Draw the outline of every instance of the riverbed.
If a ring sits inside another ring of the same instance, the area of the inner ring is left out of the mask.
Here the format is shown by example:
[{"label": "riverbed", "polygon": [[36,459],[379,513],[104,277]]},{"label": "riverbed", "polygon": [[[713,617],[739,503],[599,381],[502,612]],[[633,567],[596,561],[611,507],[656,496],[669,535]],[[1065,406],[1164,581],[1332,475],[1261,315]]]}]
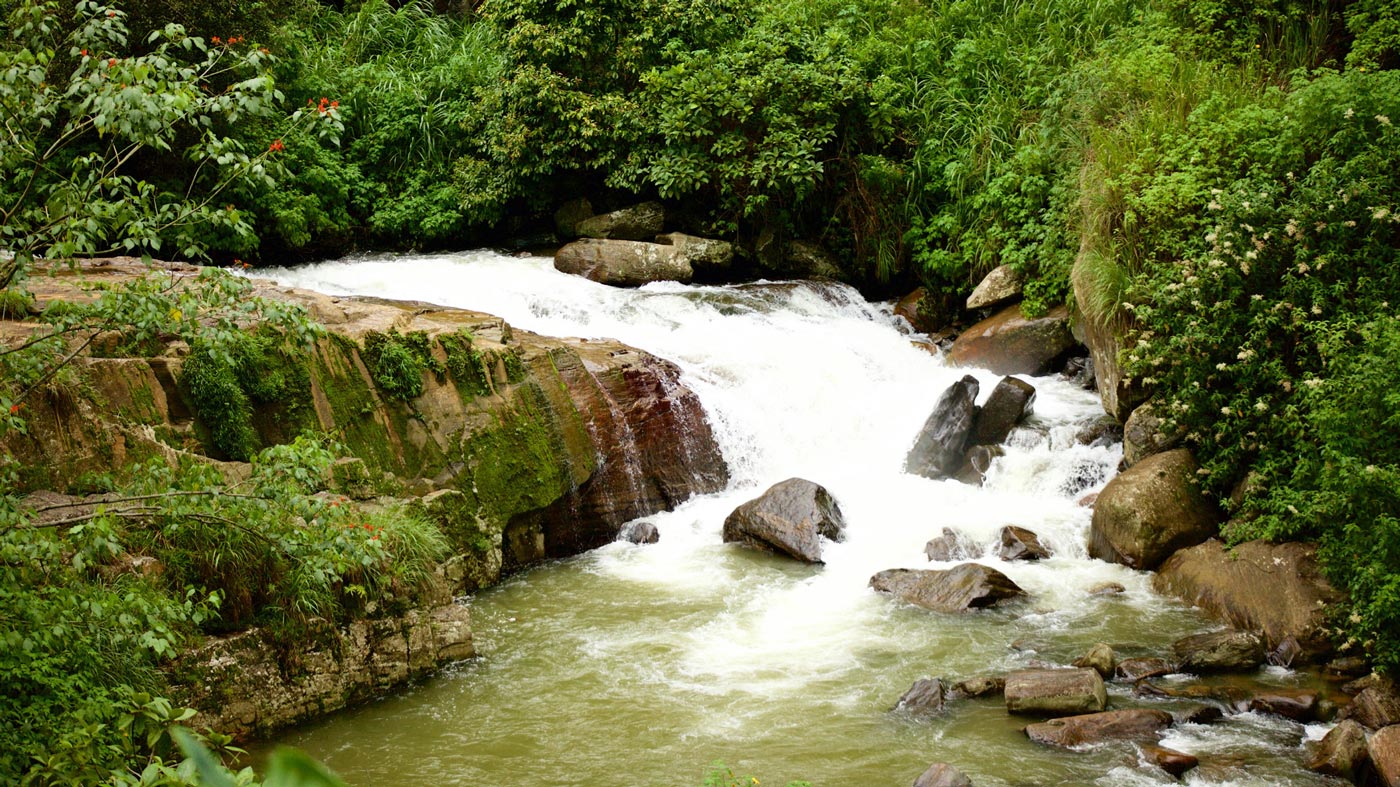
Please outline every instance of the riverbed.
[{"label": "riverbed", "polygon": [[[919,718],[891,710],[910,683],[922,677],[964,678],[1045,663],[1065,665],[1101,641],[1125,656],[1162,654],[1181,636],[1219,627],[1195,611],[1151,592],[1149,575],[1088,558],[1084,547],[1092,510],[1079,503],[1115,474],[1122,447],[1085,437],[1103,413],[1095,394],[1059,377],[1024,378],[1037,388],[1034,415],[1013,433],[982,488],[905,474],[904,457],[940,392],[967,373],[979,379],[983,400],[1000,377],[984,370],[950,368],[884,307],[837,283],[787,282],[719,287],[661,284],[623,291],[555,272],[547,258],[478,253],[363,258],[260,273],[286,284],[325,292],[424,301],[496,314],[515,327],[546,335],[615,338],[677,363],[706,411],[731,473],[730,488],[648,518],[660,530],[659,544],[619,543],[521,574],[469,599],[480,657],[381,701],[287,732],[279,741],[307,750],[357,785],[699,785],[709,763],[719,760],[770,785],[803,778],[818,787],[909,784],[932,761],[952,762],[980,785],[1171,784],[1176,780],[1140,761],[1131,743],[1069,753],[1036,746],[1019,731],[1027,719],[1008,716],[1000,700],[957,700],[935,716]],[[1303,744],[1326,730],[1247,712],[1209,726],[1185,724],[1169,731],[1163,744],[1201,757],[1187,782],[1202,785],[1328,784],[1301,767]],[[820,483],[834,495],[847,520],[847,541],[824,546],[825,565],[803,565],[721,543],[722,521],[736,506],[794,475]],[[1028,592],[1029,599],[992,610],[952,616],[909,607],[868,589],[868,577],[884,568],[949,568],[926,560],[923,545],[947,526]],[[994,557],[999,530],[1008,523],[1031,529],[1054,554],[1048,561],[1007,563]],[[1270,667],[1260,679],[1284,686],[1310,681],[1306,675]],[[1114,707],[1151,703],[1117,684],[1109,690]],[[1123,593],[1094,596],[1089,590],[1106,582],[1120,583]]]}]

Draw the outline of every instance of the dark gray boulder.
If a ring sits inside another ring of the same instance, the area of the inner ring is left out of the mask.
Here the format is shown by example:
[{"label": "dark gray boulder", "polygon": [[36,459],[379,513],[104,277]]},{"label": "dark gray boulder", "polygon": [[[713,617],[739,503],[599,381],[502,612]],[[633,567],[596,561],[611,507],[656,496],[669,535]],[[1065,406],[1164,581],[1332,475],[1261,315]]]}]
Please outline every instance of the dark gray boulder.
[{"label": "dark gray boulder", "polygon": [[1032,385],[1015,377],[1008,376],[999,381],[978,414],[969,443],[973,445],[996,445],[1004,442],[1014,427],[1032,413],[1036,390]]},{"label": "dark gray boulder", "polygon": [[804,479],[793,478],[775,484],[758,497],[739,506],[725,519],[722,539],[727,543],[739,543],[745,546],[791,557],[809,563],[821,563],[821,537],[838,542],[844,540],[845,522],[837,503],[824,487]]},{"label": "dark gray boulder", "polygon": [[952,385],[942,393],[906,457],[905,468],[906,472],[937,480],[947,478],[957,472],[963,461],[969,435],[973,427],[977,412],[975,401],[981,386],[975,378],[969,375]]},{"label": "dark gray boulder", "polygon": [[620,539],[635,544],[653,544],[659,542],[659,532],[654,523],[646,521],[631,522],[624,526],[620,534]]},{"label": "dark gray boulder", "polygon": [[880,592],[888,593],[906,602],[932,610],[946,612],[958,612],[993,606],[1004,600],[1025,595],[1024,591],[1001,572],[979,564],[966,563],[947,570],[926,570],[892,569],[877,573],[870,579],[870,586]]},{"label": "dark gray boulder", "polygon": [[936,713],[942,710],[945,704],[947,691],[943,682],[936,678],[917,680],[900,698],[895,707],[895,711],[900,711],[914,715],[926,715]]}]

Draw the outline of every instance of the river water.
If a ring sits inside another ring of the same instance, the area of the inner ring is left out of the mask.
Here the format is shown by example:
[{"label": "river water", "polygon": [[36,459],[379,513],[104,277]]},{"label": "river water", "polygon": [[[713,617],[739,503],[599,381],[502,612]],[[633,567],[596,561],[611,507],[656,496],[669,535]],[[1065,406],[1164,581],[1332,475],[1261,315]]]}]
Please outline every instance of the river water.
[{"label": "river water", "polygon": [[[1091,513],[1076,501],[1103,487],[1121,459],[1120,447],[1082,445],[1075,435],[1103,414],[1095,395],[1054,377],[1027,378],[1038,390],[1034,415],[1013,437],[982,488],[904,474],[903,459],[939,394],[966,372],[979,378],[984,400],[999,377],[983,370],[951,368],[919,346],[887,309],[840,285],[801,282],[703,288],[668,284],[623,291],[555,272],[548,259],[474,252],[446,255],[364,258],[261,273],[282,283],[332,293],[419,300],[496,314],[521,329],[547,335],[615,338],[676,362],[701,399],[732,473],[730,488],[649,518],[662,534],[656,545],[617,544],[526,572],[469,599],[480,657],[388,698],[286,733],[279,739],[326,761],[352,784],[535,787],[626,785],[698,786],[713,760],[774,786],[801,778],[818,787],[909,784],[930,762],[947,761],[984,785],[1156,785],[1176,782],[1142,762],[1131,744],[1065,753],[1030,744],[999,700],[959,700],[931,719],[890,711],[914,679],[957,679],[1044,663],[1066,664],[1100,641],[1127,655],[1162,655],[1175,638],[1216,627],[1196,612],[1152,594],[1149,575],[1087,558],[1084,546]],[[869,590],[868,577],[885,568],[949,567],[925,561],[923,544],[949,526],[990,551],[1006,523],[1036,531],[1055,557],[1034,564],[985,558],[1029,592],[1030,600],[995,610],[952,616],[909,607]],[[1326,730],[1246,712],[1210,726],[1182,725],[1168,732],[1163,744],[1198,755],[1203,764],[1186,779],[1201,785],[1328,784],[1300,767],[1306,742]],[[772,484],[797,475],[829,488],[848,520],[847,542],[825,545],[825,566],[801,565],[720,543],[723,518]],[[1309,677],[1273,668],[1261,680],[1295,686]],[[1126,687],[1112,686],[1112,706],[1140,704]],[[1127,592],[1100,597],[1087,592],[1104,581],[1121,583]]]}]

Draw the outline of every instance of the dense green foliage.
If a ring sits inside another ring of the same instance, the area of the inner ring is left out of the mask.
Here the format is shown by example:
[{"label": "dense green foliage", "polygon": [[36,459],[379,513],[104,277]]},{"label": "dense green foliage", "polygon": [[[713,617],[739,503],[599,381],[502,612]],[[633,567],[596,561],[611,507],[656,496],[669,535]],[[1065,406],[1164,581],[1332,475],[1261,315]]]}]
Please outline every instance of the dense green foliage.
[{"label": "dense green foliage", "polygon": [[[484,0],[445,14],[429,2],[270,0],[249,4],[158,0],[137,6],[0,0],[0,314],[29,313],[23,282],[37,259],[123,251],[230,260],[329,254],[357,247],[445,247],[545,225],[554,207],[581,194],[603,207],[652,197],[666,202],[674,227],[735,240],[748,272],[782,264],[766,250],[802,237],[832,249],[846,279],[880,292],[921,284],[944,319],[986,270],[1007,263],[1025,276],[1028,314],[1071,299],[1084,319],[1121,336],[1126,372],[1161,405],[1202,461],[1202,483],[1231,513],[1227,538],[1317,539],[1327,573],[1350,597],[1334,618],[1340,640],[1388,668],[1400,667],[1400,371],[1394,300],[1400,295],[1400,11],[1386,0],[994,0],[710,0]],[[290,355],[318,334],[295,309],[250,300],[238,279],[209,273],[195,280],[158,274],[95,294],[94,303],[51,305],[36,338],[0,349],[0,435],[25,428],[24,406],[36,393],[67,384],[67,363],[94,350],[139,354],[177,339],[191,348],[181,381],[217,452],[262,468],[236,491],[206,468],[147,466],[117,493],[154,501],[44,527],[0,488],[0,634],[4,640],[0,777],[60,783],[128,769],[138,756],[174,757],[165,729],[181,715],[152,695],[159,661],[190,633],[264,622],[291,632],[305,618],[361,615],[365,599],[407,599],[441,543],[433,528],[392,510],[368,520],[313,493],[330,455],[321,445],[270,432],[255,413],[304,397],[307,381]],[[442,338],[446,362],[435,359],[423,335],[373,334],[363,355],[382,394],[411,401],[430,371],[484,394],[503,363],[508,380],[520,374],[517,356],[483,357],[465,336]],[[161,561],[161,576],[109,569],[140,555]],[[254,318],[270,327],[254,336],[238,330]]]}]

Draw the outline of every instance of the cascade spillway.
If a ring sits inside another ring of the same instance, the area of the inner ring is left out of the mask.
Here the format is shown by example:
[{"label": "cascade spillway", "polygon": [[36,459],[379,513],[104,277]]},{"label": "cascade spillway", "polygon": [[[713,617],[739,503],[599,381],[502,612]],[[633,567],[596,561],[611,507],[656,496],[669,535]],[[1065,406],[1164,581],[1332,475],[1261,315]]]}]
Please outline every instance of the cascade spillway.
[{"label": "cascade spillway", "polygon": [[[946,760],[986,784],[1174,784],[1117,748],[1073,754],[1034,746],[997,701],[970,700],[923,720],[890,711],[901,693],[919,677],[963,678],[1046,662],[1067,663],[1101,641],[1128,655],[1157,655],[1179,637],[1214,627],[1199,614],[1152,594],[1146,574],[1087,558],[1085,544],[1091,513],[1077,501],[1107,483],[1122,456],[1119,446],[1081,442],[1079,435],[1103,415],[1097,396],[1057,377],[1026,378],[1037,388],[1034,416],[1014,432],[982,488],[905,474],[904,458],[940,393],[966,373],[979,378],[983,401],[1000,377],[984,370],[952,368],[912,342],[906,326],[850,288],[831,283],[787,282],[718,287],[660,284],[624,291],[558,273],[547,259],[473,253],[349,260],[258,272],[283,284],[329,293],[424,301],[491,313],[522,329],[548,335],[617,339],[675,362],[703,404],[730,470],[731,486],[648,518],[662,534],[658,544],[641,547],[622,542],[522,574],[470,600],[481,659],[458,666],[424,686],[287,734],[283,741],[309,750],[358,785],[696,785],[714,759],[775,784],[802,778],[818,786],[908,784],[931,762]],[[824,544],[824,566],[804,566],[721,543],[720,527],[731,510],[775,483],[795,475],[823,484],[837,500],[848,522],[845,542]],[[907,607],[866,587],[871,574],[888,568],[950,568],[926,561],[923,545],[946,527],[954,529],[1030,595],[1007,608],[953,616]],[[1172,730],[1167,743],[1194,753],[1231,752],[1191,778],[1198,784],[1317,784],[1290,752],[1321,731],[1252,713],[1209,728],[1187,725]],[[1007,563],[994,557],[1000,529],[1009,523],[1033,530],[1054,555],[1046,561]],[[1090,595],[1104,581],[1124,585],[1121,595]],[[1285,686],[1294,677],[1280,670],[1273,678]]]}]

